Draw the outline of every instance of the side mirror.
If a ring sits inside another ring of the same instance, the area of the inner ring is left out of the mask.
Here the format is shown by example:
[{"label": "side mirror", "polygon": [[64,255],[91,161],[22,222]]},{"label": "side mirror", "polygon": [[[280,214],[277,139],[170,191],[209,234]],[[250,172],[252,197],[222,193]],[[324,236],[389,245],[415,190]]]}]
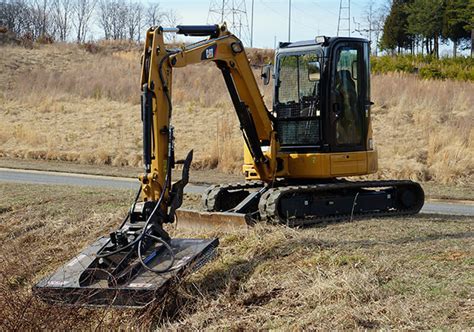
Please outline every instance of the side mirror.
[{"label": "side mirror", "polygon": [[321,76],[321,65],[319,61],[315,61],[313,62],[308,62],[308,80],[312,82],[317,81],[319,81]]},{"label": "side mirror", "polygon": [[270,81],[271,74],[271,70],[272,66],[270,65],[265,65],[262,67],[261,76],[264,85],[268,85]]}]

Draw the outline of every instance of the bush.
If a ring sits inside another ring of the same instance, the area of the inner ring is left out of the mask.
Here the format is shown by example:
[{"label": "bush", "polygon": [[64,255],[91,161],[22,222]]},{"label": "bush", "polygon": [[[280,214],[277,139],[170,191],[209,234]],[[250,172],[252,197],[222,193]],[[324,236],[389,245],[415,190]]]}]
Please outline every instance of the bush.
[{"label": "bush", "polygon": [[450,79],[466,81],[474,81],[474,59],[469,57],[447,58],[436,59],[434,56],[408,55],[403,55],[399,56],[388,56],[372,57],[371,61],[372,73],[377,74],[385,74],[391,72],[401,72],[418,74],[422,79]]},{"label": "bush", "polygon": [[40,36],[36,39],[36,42],[39,44],[52,44],[54,43],[54,39],[51,35],[45,34],[44,34]]},{"label": "bush", "polygon": [[79,45],[87,52],[92,54],[96,54],[100,52],[101,50],[101,48],[98,44],[90,42],[89,42]]}]

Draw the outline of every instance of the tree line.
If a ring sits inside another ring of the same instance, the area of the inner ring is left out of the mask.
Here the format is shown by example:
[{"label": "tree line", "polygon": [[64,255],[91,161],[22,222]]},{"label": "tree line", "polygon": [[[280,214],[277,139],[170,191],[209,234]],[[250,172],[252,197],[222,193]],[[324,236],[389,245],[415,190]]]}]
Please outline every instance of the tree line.
[{"label": "tree line", "polygon": [[142,32],[148,26],[166,25],[175,26],[179,19],[174,11],[164,11],[157,2],[144,5],[143,3],[123,0],[1,0],[0,5],[0,26],[4,26],[18,36],[30,38],[36,40],[43,38],[60,41],[74,40],[83,43],[92,38],[92,28],[99,28],[102,32],[104,38],[110,40],[127,39],[133,41],[139,41],[143,39]]},{"label": "tree line", "polygon": [[380,45],[382,49],[398,54],[404,52],[427,54],[439,57],[439,49],[440,43],[452,42],[454,58],[459,48],[464,49],[471,48],[471,56],[473,56],[474,40],[474,0],[392,0],[389,13],[385,20]]}]

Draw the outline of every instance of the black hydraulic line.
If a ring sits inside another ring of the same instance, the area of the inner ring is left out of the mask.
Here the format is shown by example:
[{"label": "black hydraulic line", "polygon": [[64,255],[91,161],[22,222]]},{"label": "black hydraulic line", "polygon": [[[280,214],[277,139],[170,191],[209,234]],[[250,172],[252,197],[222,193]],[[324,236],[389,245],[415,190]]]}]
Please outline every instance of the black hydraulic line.
[{"label": "black hydraulic line", "polygon": [[145,173],[150,173],[151,169],[151,152],[152,148],[151,144],[152,138],[152,122],[153,118],[152,109],[152,92],[148,89],[148,85],[146,82],[143,86],[143,92],[141,98],[142,121],[143,125],[143,156],[145,171]]},{"label": "black hydraulic line", "polygon": [[[166,241],[159,237],[149,234],[145,235],[147,236],[158,242],[159,242],[167,249],[170,254],[171,259],[169,264],[165,268],[159,269],[155,269],[151,268],[146,264],[148,263],[143,260],[141,249],[142,240],[140,240],[137,250],[139,260],[143,267],[148,270],[155,273],[163,273],[169,271],[173,265],[175,260],[175,256],[171,247]],[[155,257],[153,257],[149,260],[151,260]]]},{"label": "black hydraulic line", "polygon": [[[171,182],[171,166],[170,168],[171,157],[169,153],[168,154],[167,169],[165,178],[164,185],[157,203],[152,211],[148,217],[143,228],[142,227],[143,231],[138,235],[136,239],[125,246],[116,250],[116,251],[102,255],[97,255],[98,258],[102,258],[110,256],[121,252],[125,250],[138,243],[137,253],[140,254],[139,249],[141,246],[142,241],[145,236],[153,237],[155,235],[148,234],[146,233],[149,225],[152,219],[157,212],[162,203],[166,191]],[[168,59],[173,53],[168,53],[160,62],[158,68],[159,76],[163,86],[163,90],[165,94],[168,103],[169,111],[169,115],[171,118],[172,104],[171,99],[164,77],[162,70],[163,65],[164,61]],[[168,140],[168,152],[171,150],[170,145],[172,142]],[[172,259],[174,262],[174,256],[171,250]],[[149,268],[140,260],[143,266]],[[166,216],[162,216],[163,219]],[[170,139],[169,135],[168,139]]]},{"label": "black hydraulic line", "polygon": [[[118,249],[112,252],[109,252],[105,254],[98,255],[95,257],[100,258],[104,258],[119,253],[128,248],[129,248],[139,241],[137,240],[131,242],[125,246]],[[141,185],[135,197],[132,207],[127,215],[122,222],[118,229],[124,228],[123,227],[129,219],[131,214],[133,211],[137,202],[142,189]]]},{"label": "black hydraulic line", "polygon": [[231,75],[230,70],[225,63],[217,63],[218,66],[222,73],[228,90],[235,109],[240,123],[241,128],[244,134],[244,138],[255,162],[258,163],[264,162],[267,160],[262,151],[255,124],[247,106],[241,101]]},{"label": "black hydraulic line", "polygon": [[179,25],[175,27],[178,29],[178,34],[182,34],[186,36],[194,36],[198,37],[209,36],[212,38],[218,37],[219,33],[219,26],[217,25]]}]

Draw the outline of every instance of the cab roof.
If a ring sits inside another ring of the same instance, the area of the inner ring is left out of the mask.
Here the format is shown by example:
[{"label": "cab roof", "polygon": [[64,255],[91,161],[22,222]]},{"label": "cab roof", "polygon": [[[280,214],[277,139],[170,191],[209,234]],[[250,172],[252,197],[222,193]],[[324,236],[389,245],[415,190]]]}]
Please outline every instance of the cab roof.
[{"label": "cab roof", "polygon": [[368,40],[363,38],[349,37],[326,37],[328,41],[326,44],[318,43],[317,43],[315,39],[311,40],[307,40],[292,42],[280,42],[279,47],[280,49],[284,49],[300,47],[317,46],[327,46],[335,43],[339,41],[348,41],[363,42],[368,43],[369,41]]}]

